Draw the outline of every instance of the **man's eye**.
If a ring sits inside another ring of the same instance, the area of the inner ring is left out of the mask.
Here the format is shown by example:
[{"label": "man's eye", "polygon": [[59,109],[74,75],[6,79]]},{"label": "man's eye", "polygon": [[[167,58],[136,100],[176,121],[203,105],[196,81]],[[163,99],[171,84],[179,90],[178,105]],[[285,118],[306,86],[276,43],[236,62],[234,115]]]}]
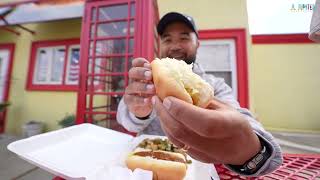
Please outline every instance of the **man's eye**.
[{"label": "man's eye", "polygon": [[166,43],[170,43],[171,41],[171,39],[164,39],[165,44]]},{"label": "man's eye", "polygon": [[191,39],[188,37],[181,37],[180,39],[184,41],[187,40]]}]

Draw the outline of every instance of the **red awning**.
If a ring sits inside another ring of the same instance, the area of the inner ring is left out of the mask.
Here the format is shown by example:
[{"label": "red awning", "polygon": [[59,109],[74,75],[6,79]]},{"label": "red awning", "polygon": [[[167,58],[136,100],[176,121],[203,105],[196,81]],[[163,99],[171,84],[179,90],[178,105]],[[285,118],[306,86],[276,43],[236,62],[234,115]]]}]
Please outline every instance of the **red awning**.
[{"label": "red awning", "polygon": [[0,9],[0,17],[2,16],[3,19],[0,19],[0,26],[14,25],[21,24],[40,22],[69,19],[77,18],[81,18],[83,16],[84,6],[84,1],[75,0],[71,1],[71,0],[66,1],[59,0],[55,1],[48,1],[44,3],[33,3],[19,4],[13,7],[12,4],[8,4],[8,7],[2,6]]}]

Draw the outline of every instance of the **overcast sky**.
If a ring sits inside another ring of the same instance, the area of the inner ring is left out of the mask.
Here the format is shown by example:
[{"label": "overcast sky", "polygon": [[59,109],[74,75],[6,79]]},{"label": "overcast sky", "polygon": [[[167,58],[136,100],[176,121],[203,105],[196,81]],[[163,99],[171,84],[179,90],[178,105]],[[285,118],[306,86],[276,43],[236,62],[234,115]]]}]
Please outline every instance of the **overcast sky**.
[{"label": "overcast sky", "polygon": [[309,31],[312,14],[312,10],[304,10],[296,11],[292,10],[292,7],[295,7],[296,9],[303,4],[315,4],[315,0],[247,0],[247,5],[249,21],[249,28],[251,34],[279,34],[302,33],[308,33]]}]

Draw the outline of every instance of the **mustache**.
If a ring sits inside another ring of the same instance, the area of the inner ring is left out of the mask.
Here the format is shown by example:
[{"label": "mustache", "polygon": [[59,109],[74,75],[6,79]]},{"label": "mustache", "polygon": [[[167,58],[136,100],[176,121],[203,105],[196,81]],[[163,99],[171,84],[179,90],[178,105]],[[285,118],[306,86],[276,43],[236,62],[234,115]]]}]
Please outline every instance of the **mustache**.
[{"label": "mustache", "polygon": [[187,53],[180,51],[173,51],[168,53],[168,57],[173,58],[177,56],[180,57],[187,57]]},{"label": "mustache", "polygon": [[186,52],[182,50],[172,50],[167,53],[169,54],[185,54]]}]

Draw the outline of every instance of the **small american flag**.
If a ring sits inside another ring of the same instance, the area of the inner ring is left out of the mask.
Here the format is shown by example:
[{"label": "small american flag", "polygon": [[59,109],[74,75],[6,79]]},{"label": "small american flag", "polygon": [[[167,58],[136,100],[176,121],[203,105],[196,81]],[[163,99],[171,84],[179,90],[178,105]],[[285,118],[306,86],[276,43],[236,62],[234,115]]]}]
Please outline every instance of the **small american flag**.
[{"label": "small american flag", "polygon": [[79,65],[79,61],[80,53],[79,49],[73,49],[71,53],[71,59],[69,73],[69,81],[76,82],[78,82],[79,70],[80,69]]}]

